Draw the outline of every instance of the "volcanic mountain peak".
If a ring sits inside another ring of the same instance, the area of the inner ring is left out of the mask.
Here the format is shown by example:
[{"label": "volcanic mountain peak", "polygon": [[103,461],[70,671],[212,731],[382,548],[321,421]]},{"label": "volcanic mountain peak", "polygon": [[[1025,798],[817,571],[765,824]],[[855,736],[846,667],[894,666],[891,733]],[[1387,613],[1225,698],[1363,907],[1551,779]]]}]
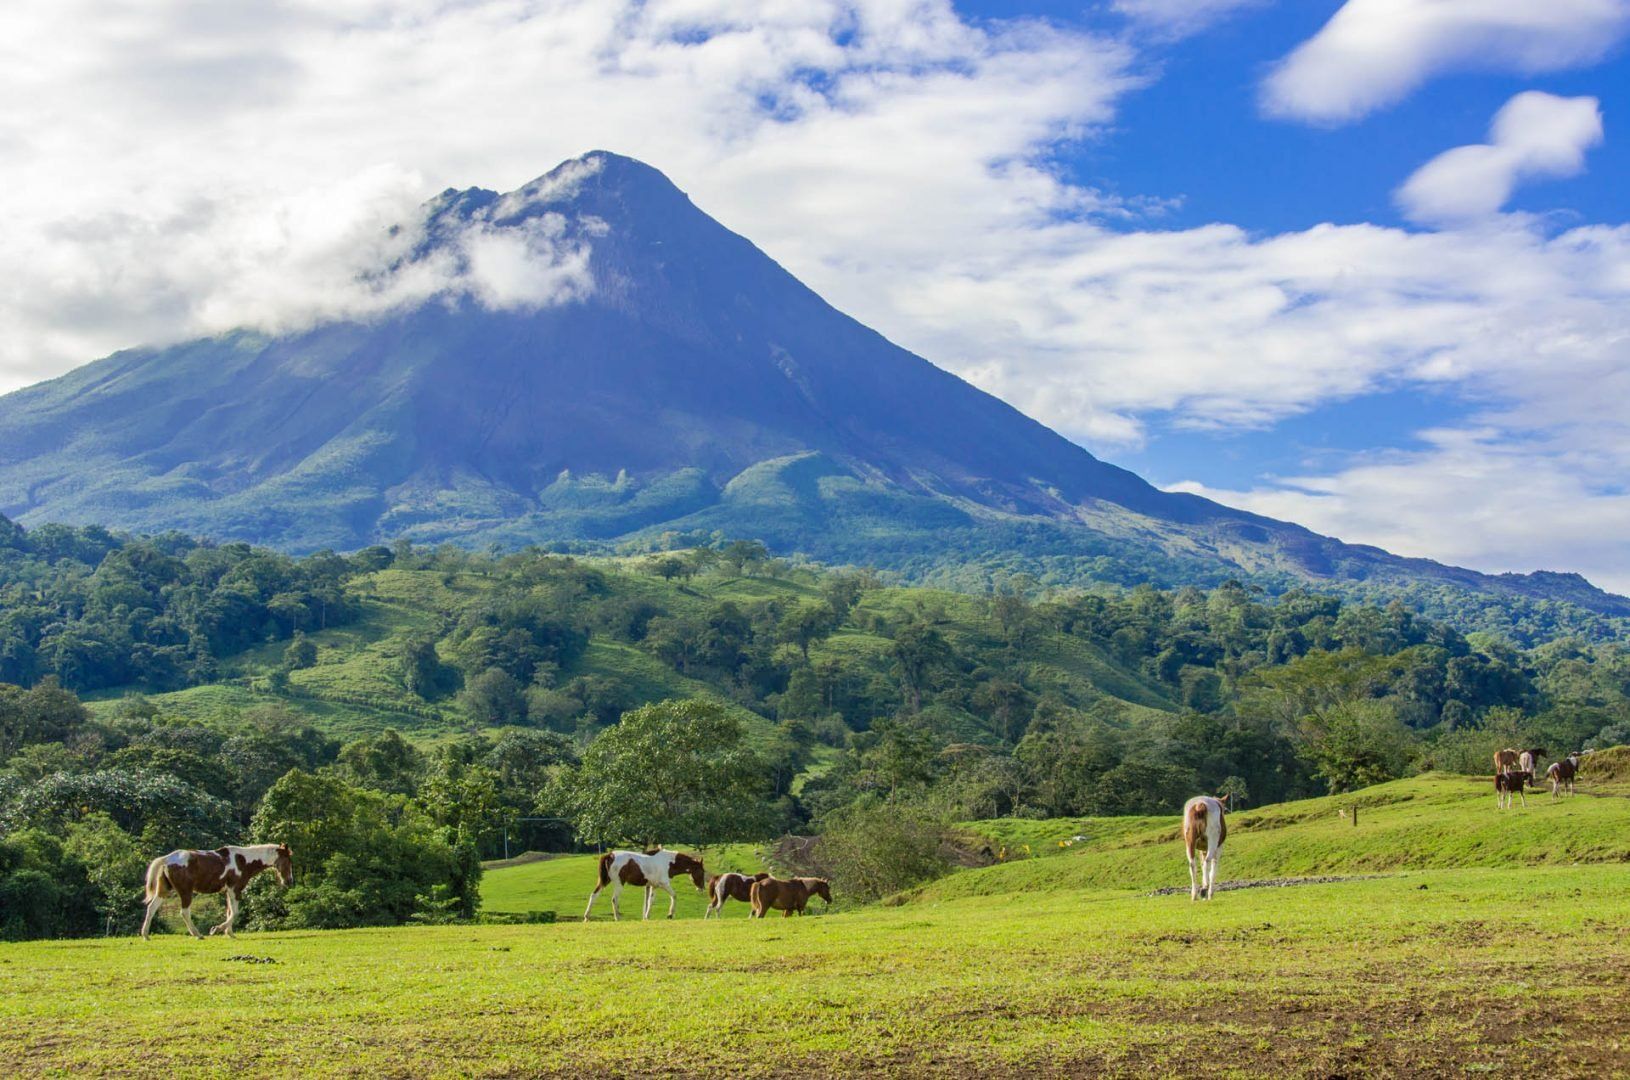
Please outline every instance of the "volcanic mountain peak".
[{"label": "volcanic mountain peak", "polygon": [[0,512],[25,522],[95,522],[149,532],[173,528],[297,549],[354,547],[395,537],[503,544],[619,539],[661,533],[750,535],[822,558],[918,570],[970,557],[1045,564],[1058,580],[1219,580],[1232,575],[1447,582],[1466,588],[1535,594],[1558,588],[1602,611],[1630,605],[1576,582],[1495,578],[1354,547],[1188,495],[1161,492],[838,312],[746,240],[707,216],[655,168],[598,150],[567,162],[506,195],[479,188],[443,191],[400,234],[407,248],[389,273],[410,284],[408,301],[365,320],[338,320],[280,337],[245,331],[170,347],[124,352],[0,399]]}]

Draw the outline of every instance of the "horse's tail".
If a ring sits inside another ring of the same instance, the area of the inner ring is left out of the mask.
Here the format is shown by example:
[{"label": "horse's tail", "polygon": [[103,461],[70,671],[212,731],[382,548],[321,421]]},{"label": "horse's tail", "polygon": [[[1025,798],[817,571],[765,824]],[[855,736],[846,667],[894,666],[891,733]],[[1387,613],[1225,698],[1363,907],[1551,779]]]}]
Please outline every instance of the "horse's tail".
[{"label": "horse's tail", "polygon": [[155,898],[162,895],[168,884],[165,875],[165,861],[164,857],[153,858],[146,871],[143,903],[149,903]]},{"label": "horse's tail", "polygon": [[610,852],[605,852],[600,857],[598,864],[598,887],[603,888],[610,884],[610,868],[615,856]]}]

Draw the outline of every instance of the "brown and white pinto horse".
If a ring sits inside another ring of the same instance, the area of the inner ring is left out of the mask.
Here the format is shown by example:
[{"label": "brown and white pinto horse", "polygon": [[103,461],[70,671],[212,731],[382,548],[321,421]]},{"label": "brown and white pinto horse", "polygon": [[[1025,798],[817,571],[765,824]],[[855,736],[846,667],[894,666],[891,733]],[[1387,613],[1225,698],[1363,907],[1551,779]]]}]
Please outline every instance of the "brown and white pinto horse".
[{"label": "brown and white pinto horse", "polygon": [[[1189,800],[1184,807],[1182,831],[1191,880],[1191,901],[1199,899],[1202,891],[1206,900],[1212,899],[1220,851],[1227,834],[1225,818],[1228,795],[1219,797],[1199,796]],[[1196,846],[1204,847],[1204,865],[1196,866]]]},{"label": "brown and white pinto horse", "polygon": [[825,878],[801,877],[786,880],[767,877],[753,882],[749,890],[750,917],[763,918],[769,909],[783,910],[784,917],[789,917],[795,912],[801,916],[810,898],[819,895],[829,905],[833,902],[829,883]]},{"label": "brown and white pinto horse", "polygon": [[704,919],[716,914],[722,916],[722,908],[727,899],[732,899],[745,903],[750,902],[750,892],[752,884],[770,877],[767,873],[760,872],[750,876],[743,873],[728,872],[711,877],[708,882],[707,891],[710,901],[707,909],[704,914]]},{"label": "brown and white pinto horse", "polygon": [[1526,807],[1525,787],[1532,783],[1533,777],[1531,772],[1524,770],[1518,770],[1510,772],[1497,773],[1493,779],[1497,797],[1497,807],[1501,809],[1512,808],[1514,796],[1521,799],[1522,806]]},{"label": "brown and white pinto horse", "polygon": [[225,893],[226,915],[221,923],[211,928],[210,932],[233,936],[233,927],[242,893],[250,881],[264,870],[275,869],[281,884],[287,887],[293,882],[291,851],[286,844],[265,844],[245,847],[229,846],[210,851],[178,850],[151,861],[146,872],[144,899],[147,910],[140,933],[144,940],[149,937],[151,923],[168,895],[173,893],[179,897],[183,919],[191,936],[201,937],[190,918],[190,906],[196,894]]},{"label": "brown and white pinto horse", "polygon": [[1538,761],[1547,755],[1545,748],[1535,748],[1522,750],[1519,756],[1519,771],[1530,773],[1530,783],[1532,783],[1532,777],[1535,773],[1535,767]]},{"label": "brown and white pinto horse", "polygon": [[677,897],[672,886],[672,877],[689,873],[698,891],[704,889],[704,867],[701,859],[684,853],[667,851],[660,848],[649,852],[614,851],[603,853],[598,862],[598,883],[589,898],[583,921],[588,921],[596,898],[609,883],[613,886],[611,900],[613,919],[620,920],[619,900],[622,887],[628,885],[646,888],[643,917],[648,920],[655,889],[662,889],[670,895],[670,909],[666,918],[673,918]]},{"label": "brown and white pinto horse", "polygon": [[1553,798],[1557,798],[1564,788],[1569,794],[1574,794],[1574,781],[1579,769],[1581,754],[1577,751],[1570,753],[1567,757],[1552,764],[1547,771],[1547,776],[1551,784]]}]

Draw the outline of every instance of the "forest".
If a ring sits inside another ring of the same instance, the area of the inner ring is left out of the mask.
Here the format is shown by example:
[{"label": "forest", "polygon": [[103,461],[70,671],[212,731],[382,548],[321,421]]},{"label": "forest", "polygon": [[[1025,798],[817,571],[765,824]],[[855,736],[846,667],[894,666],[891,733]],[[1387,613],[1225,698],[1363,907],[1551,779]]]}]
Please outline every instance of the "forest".
[{"label": "forest", "polygon": [[1533,645],[1423,615],[1396,598],[1379,607],[1299,588],[1273,596],[1232,580],[1214,588],[1059,590],[1017,574],[978,594],[897,585],[868,570],[777,560],[760,542],[736,540],[612,559],[397,546],[294,558],[244,545],[118,535],[96,527],[6,526],[0,537],[0,937],[17,938],[129,931],[144,861],[173,848],[278,839],[302,853],[296,887],[250,892],[247,925],[313,927],[478,919],[481,862],[518,849],[569,850],[604,844],[758,842],[786,833],[815,836],[841,878],[845,851],[893,843],[901,875],[852,890],[877,896],[944,871],[946,841],[965,820],[1170,813],[1195,791],[1226,792],[1245,806],[1350,790],[1428,770],[1483,772],[1494,747],[1518,743],[1566,751],[1630,742],[1630,648],[1567,635]]}]

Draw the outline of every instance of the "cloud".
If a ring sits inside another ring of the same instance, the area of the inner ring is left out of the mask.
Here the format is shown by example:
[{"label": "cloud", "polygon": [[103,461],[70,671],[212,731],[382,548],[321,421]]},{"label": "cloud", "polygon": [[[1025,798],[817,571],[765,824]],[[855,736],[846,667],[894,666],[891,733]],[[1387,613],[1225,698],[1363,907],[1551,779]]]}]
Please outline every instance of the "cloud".
[{"label": "cloud", "polygon": [[1274,517],[1295,520],[1324,533],[1380,546],[1400,554],[1427,557],[1495,572],[1546,569],[1582,572],[1598,586],[1630,596],[1623,537],[1630,534],[1630,490],[1595,488],[1588,479],[1604,467],[1616,467],[1620,477],[1627,462],[1621,453],[1604,457],[1526,440],[1513,441],[1503,429],[1475,427],[1424,432],[1428,448],[1417,452],[1376,454],[1327,475],[1288,477],[1245,491],[1212,490],[1196,483],[1174,484],[1174,489],[1195,492]]},{"label": "cloud", "polygon": [[1565,98],[1530,90],[1512,97],[1493,119],[1487,144],[1462,146],[1445,152],[1418,169],[1395,194],[1399,205],[1409,219],[1423,223],[1450,224],[1493,214],[1504,206],[1520,182],[1531,179],[1568,177],[1583,172],[1585,152],[1602,141],[1603,129],[1598,99],[1591,97]]},{"label": "cloud", "polygon": [[1114,0],[1113,10],[1125,16],[1139,26],[1169,38],[1185,37],[1200,31],[1243,9],[1264,6],[1272,0]]},{"label": "cloud", "polygon": [[1271,115],[1324,123],[1345,123],[1397,102],[1424,83],[1443,73],[1462,70],[1510,71],[1527,74],[1564,70],[1592,63],[1602,58],[1630,29],[1630,0],[1358,0],[1347,0],[1326,25],[1277,66],[1263,86],[1263,106]]}]

